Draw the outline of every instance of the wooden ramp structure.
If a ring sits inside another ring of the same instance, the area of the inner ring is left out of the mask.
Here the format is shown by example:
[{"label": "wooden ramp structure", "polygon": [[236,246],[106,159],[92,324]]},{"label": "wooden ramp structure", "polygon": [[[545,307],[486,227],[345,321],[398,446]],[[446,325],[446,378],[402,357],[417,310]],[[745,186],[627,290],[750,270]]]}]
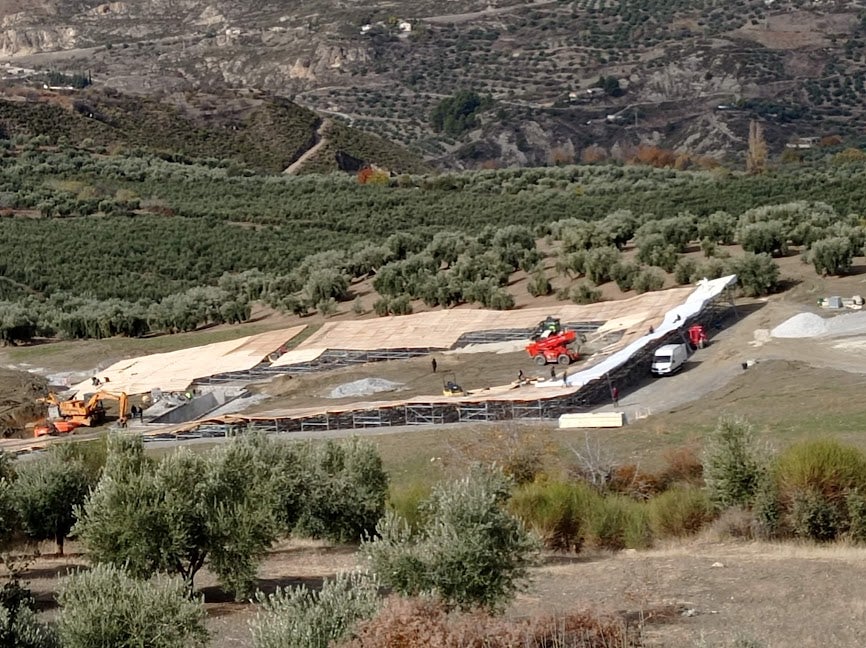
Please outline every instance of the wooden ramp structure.
[{"label": "wooden ramp structure", "polygon": [[[138,360],[163,367],[146,379],[137,362],[118,363],[118,369],[128,373],[128,393],[133,393],[148,380],[179,386],[206,367],[222,370],[228,365],[242,366],[263,358],[257,366],[279,372],[293,367],[301,360],[314,363],[325,349],[333,351],[333,345],[360,355],[388,351],[382,344],[425,344],[421,347],[404,347],[411,351],[452,346],[485,339],[476,335],[480,331],[493,335],[497,330],[511,336],[530,328],[550,314],[566,322],[592,323],[592,336],[612,340],[589,365],[568,378],[567,386],[557,381],[496,386],[459,396],[421,396],[399,401],[360,401],[354,403],[215,416],[172,426],[148,427],[145,438],[182,439],[196,437],[224,437],[251,431],[271,433],[508,420],[548,420],[585,412],[599,404],[610,402],[610,384],[623,389],[645,378],[655,349],[663,344],[686,341],[685,332],[693,323],[715,328],[732,309],[736,276],[732,275],[690,287],[650,293],[626,300],[583,306],[566,305],[555,308],[508,311],[450,310],[379,320],[330,323],[292,350],[276,357],[268,352],[299,334],[303,327],[273,332],[224,344],[185,350],[199,359],[190,369],[186,355],[158,354],[169,358]],[[32,440],[16,440],[14,451],[26,441],[35,446]]]}]

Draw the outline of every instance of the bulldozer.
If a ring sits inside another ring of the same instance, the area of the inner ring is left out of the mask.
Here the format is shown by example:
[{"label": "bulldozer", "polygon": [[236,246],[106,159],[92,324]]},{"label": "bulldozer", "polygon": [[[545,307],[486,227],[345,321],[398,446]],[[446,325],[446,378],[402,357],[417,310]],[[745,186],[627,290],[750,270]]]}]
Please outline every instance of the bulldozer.
[{"label": "bulldozer", "polygon": [[71,432],[78,427],[84,426],[88,427],[98,425],[104,421],[106,412],[102,400],[118,400],[118,420],[123,426],[128,418],[128,395],[124,392],[117,394],[106,391],[100,391],[91,395],[86,399],[72,399],[62,400],[53,393],[41,400],[49,405],[48,418],[34,427],[34,437],[49,435],[62,434]]}]

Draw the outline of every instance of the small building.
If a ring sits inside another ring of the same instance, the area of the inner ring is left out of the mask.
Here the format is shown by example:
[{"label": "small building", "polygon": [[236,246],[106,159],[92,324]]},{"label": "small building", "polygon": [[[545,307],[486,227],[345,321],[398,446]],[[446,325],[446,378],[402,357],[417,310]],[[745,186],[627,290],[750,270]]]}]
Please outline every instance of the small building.
[{"label": "small building", "polygon": [[819,141],[819,137],[799,137],[786,144],[786,148],[793,149],[810,149],[818,145]]},{"label": "small building", "polygon": [[402,20],[404,21],[399,21],[397,25],[398,29],[402,32],[407,33],[411,32],[413,28],[412,24],[408,21]]}]

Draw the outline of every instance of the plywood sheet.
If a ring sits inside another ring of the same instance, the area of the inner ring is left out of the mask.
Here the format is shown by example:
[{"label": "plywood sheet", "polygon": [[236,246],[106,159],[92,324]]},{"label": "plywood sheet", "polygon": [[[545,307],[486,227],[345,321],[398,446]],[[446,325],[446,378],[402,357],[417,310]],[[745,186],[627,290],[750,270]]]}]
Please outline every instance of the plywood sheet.
[{"label": "plywood sheet", "polygon": [[551,307],[523,309],[511,311],[498,311],[467,308],[432,311],[410,315],[366,320],[327,323],[292,351],[277,359],[271,366],[284,366],[310,360],[310,350],[342,349],[365,350],[412,348],[451,348],[464,333],[488,330],[516,328],[531,328],[548,316],[558,317],[564,322],[623,320],[619,328],[628,328],[636,323],[661,322],[666,311],[683,301],[694,288],[686,287],[645,294],[622,300],[585,305],[557,304]]},{"label": "plywood sheet", "polygon": [[[307,325],[302,325],[291,328],[278,330],[217,343],[119,361],[100,372],[99,378],[109,377],[110,382],[107,388],[113,391],[124,391],[129,394],[144,393],[156,388],[166,391],[184,391],[194,379],[225,372],[240,371],[251,368],[263,360],[271,353],[302,332]],[[72,388],[79,393],[94,391],[89,378]]]}]

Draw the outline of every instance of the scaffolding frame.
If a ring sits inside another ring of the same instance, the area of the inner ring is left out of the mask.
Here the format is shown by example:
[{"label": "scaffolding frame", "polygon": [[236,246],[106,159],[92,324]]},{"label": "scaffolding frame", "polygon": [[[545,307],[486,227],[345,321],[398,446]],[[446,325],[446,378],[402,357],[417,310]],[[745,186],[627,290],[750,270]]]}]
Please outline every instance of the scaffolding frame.
[{"label": "scaffolding frame", "polygon": [[353,429],[372,427],[391,427],[391,421],[388,417],[383,418],[383,412],[388,410],[378,409],[375,410],[366,410],[358,412],[352,411],[352,425]]},{"label": "scaffolding frame", "polygon": [[404,407],[406,425],[419,425],[442,424],[445,422],[445,416],[441,405],[433,404],[416,404],[406,404]]},{"label": "scaffolding frame", "polygon": [[490,403],[486,401],[469,404],[462,404],[457,407],[458,422],[488,422],[496,419],[495,413],[491,411]]}]

